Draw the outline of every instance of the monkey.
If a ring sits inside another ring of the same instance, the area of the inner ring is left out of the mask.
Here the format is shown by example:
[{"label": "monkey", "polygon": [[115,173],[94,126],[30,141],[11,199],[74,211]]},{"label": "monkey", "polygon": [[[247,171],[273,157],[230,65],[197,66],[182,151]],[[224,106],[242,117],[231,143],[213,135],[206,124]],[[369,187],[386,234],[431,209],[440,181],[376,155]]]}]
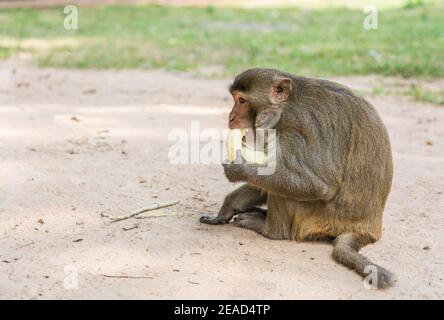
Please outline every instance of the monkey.
[{"label": "monkey", "polygon": [[[245,182],[240,187],[226,196],[217,216],[201,216],[200,222],[210,224],[225,224],[231,222],[236,226],[253,230],[270,239],[302,241],[333,241],[332,257],[338,262],[354,270],[363,277],[376,270],[375,281],[371,280],[372,287],[385,288],[394,285],[395,277],[391,272],[375,264],[358,252],[363,247],[380,239],[382,230],[382,215],[391,187],[393,175],[393,167],[391,145],[387,130],[376,110],[368,101],[356,95],[348,87],[331,81],[299,76],[275,69],[252,68],[237,75],[229,89],[234,101],[234,105],[229,115],[229,129],[274,129],[276,133],[276,167],[274,173],[267,175],[258,175],[258,164],[235,161],[223,163],[224,173],[229,182]],[[368,266],[373,266],[373,271],[369,271]],[[266,205],[266,209],[259,208]]]}]

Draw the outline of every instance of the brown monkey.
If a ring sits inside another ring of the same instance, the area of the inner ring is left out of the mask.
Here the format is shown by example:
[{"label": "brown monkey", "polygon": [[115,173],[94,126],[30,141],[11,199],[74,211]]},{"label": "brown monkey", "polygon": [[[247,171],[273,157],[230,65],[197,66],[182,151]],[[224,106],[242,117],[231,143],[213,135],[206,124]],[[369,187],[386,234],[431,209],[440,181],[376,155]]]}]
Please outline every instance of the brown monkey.
[{"label": "brown monkey", "polygon": [[[259,128],[276,130],[276,171],[270,175],[257,175],[258,165],[247,163],[236,164],[232,163],[224,164],[224,172],[230,182],[247,182],[226,197],[217,217],[202,216],[200,222],[212,224],[228,223],[236,213],[235,225],[252,229],[271,239],[287,239],[299,241],[316,240],[334,240],[333,257],[339,262],[357,271],[360,275],[365,276],[370,272],[365,266],[373,266],[377,272],[377,287],[383,288],[393,284],[393,274],[381,267],[373,264],[358,252],[363,246],[376,241],[381,237],[382,214],[391,186],[393,171],[390,142],[385,126],[372,105],[346,87],[330,81],[300,77],[276,70],[255,68],[245,71],[236,77],[230,89],[235,103],[229,117],[229,128]],[[267,203],[267,214],[253,207]]]}]

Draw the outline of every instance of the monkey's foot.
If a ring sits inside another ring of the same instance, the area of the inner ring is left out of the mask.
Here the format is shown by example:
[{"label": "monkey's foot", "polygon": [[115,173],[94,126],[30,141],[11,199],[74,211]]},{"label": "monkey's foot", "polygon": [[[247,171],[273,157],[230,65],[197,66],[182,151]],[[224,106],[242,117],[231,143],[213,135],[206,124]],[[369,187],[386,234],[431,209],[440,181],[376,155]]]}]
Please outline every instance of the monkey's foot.
[{"label": "monkey's foot", "polygon": [[265,217],[263,213],[261,212],[249,212],[247,213],[242,213],[236,216],[233,223],[234,225],[239,227],[253,230],[260,234],[264,233],[265,225]]},{"label": "monkey's foot", "polygon": [[231,218],[227,220],[223,216],[219,216],[202,216],[199,221],[202,223],[210,224],[213,225],[224,224],[228,223]]}]

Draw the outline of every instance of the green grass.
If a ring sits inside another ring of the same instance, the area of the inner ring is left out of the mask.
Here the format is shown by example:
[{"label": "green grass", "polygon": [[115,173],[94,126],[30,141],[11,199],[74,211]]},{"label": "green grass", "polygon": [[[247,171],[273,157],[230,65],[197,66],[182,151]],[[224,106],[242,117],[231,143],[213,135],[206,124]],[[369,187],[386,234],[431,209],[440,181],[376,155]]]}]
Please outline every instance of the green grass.
[{"label": "green grass", "polygon": [[0,60],[24,53],[43,67],[92,68],[165,68],[171,70],[202,72],[202,70],[217,70],[218,75],[232,75],[252,66],[274,67],[305,75],[324,76],[360,74],[375,74],[411,77],[444,77],[444,7],[440,4],[421,1],[407,1],[399,7],[379,10],[379,29],[366,31],[362,26],[364,17],[362,10],[346,8],[271,8],[245,9],[229,7],[207,7],[121,6],[88,7],[79,9],[79,28],[76,32],[63,29],[63,8],[35,10],[31,9],[0,9]]},{"label": "green grass", "polygon": [[416,101],[421,102],[426,102],[432,104],[444,106],[444,90],[439,88],[431,89],[433,88],[427,88],[426,82],[422,81],[414,81],[417,83],[407,83],[401,79],[394,82],[391,77],[388,83],[383,80],[385,79],[379,79],[379,84],[374,86],[370,92],[366,91],[360,93],[363,95],[371,94],[376,95],[406,96],[407,96]]},{"label": "green grass", "polygon": [[444,90],[433,91],[427,90],[424,89],[417,86],[413,86],[404,94],[410,96],[417,101],[426,102],[433,104],[440,105],[444,105]]},{"label": "green grass", "polygon": [[[407,88],[392,88],[388,89],[377,86],[372,89],[371,94],[376,95],[382,95],[403,96],[407,96],[416,101],[420,102],[424,102],[440,106],[444,106],[444,90],[433,91],[425,89],[420,86],[411,86]],[[368,92],[363,93],[368,95]]]}]

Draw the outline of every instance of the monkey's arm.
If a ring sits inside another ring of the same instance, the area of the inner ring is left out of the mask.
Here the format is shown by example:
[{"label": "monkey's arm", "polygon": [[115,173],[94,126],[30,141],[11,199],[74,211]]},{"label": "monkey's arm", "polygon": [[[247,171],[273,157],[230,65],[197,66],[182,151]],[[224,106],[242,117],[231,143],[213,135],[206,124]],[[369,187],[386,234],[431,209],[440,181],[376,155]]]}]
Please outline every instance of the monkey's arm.
[{"label": "monkey's arm", "polygon": [[267,196],[266,192],[260,189],[247,184],[245,184],[240,187],[229,194],[225,198],[223,204],[217,216],[216,217],[204,216],[200,217],[200,222],[211,224],[221,224],[228,223],[234,215],[237,210],[241,212],[246,210],[253,206],[264,204],[266,201]]},{"label": "monkey's arm", "polygon": [[[224,171],[226,176],[230,182],[244,181],[265,190],[270,193],[277,194],[283,197],[303,201],[330,200],[335,193],[334,188],[327,184],[326,179],[325,180],[317,174],[313,168],[307,164],[316,162],[304,160],[304,152],[302,152],[304,146],[300,146],[294,146],[291,150],[298,150],[297,154],[281,153],[277,153],[276,169],[272,174],[266,175],[257,174],[260,165],[247,163],[237,160],[236,163],[242,162],[239,164],[232,163],[228,164],[224,164]],[[307,153],[311,154],[312,151]]]},{"label": "monkey's arm", "polygon": [[297,170],[284,167],[278,167],[273,175],[259,175],[252,172],[248,175],[247,181],[272,193],[280,195],[284,197],[302,201],[329,200],[332,196],[331,188],[327,185],[323,179],[318,176],[309,168],[303,164],[299,164]]}]

